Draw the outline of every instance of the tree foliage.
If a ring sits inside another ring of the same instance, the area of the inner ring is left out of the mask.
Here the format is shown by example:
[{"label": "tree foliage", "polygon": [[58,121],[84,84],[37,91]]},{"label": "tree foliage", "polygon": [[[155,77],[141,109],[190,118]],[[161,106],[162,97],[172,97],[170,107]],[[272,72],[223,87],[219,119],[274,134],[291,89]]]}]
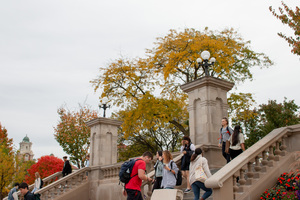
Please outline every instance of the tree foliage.
[{"label": "tree foliage", "polygon": [[[131,145],[141,145],[145,148],[151,149],[164,148],[175,149],[178,142],[182,135],[189,135],[187,103],[187,95],[180,90],[179,86],[197,79],[204,75],[204,69],[197,64],[196,60],[200,55],[203,50],[208,50],[217,61],[211,70],[211,74],[216,77],[225,79],[236,82],[252,79],[251,68],[255,66],[267,67],[273,64],[265,54],[255,52],[251,50],[249,41],[245,41],[237,32],[232,29],[226,29],[222,31],[211,31],[206,28],[203,32],[192,29],[185,29],[182,33],[172,29],[166,36],[157,38],[154,48],[146,50],[146,58],[127,59],[121,58],[112,62],[106,67],[100,68],[100,73],[99,77],[91,81],[96,91],[100,90],[100,99],[107,97],[111,103],[123,109],[116,113],[114,116],[123,122],[121,129],[122,132],[120,142],[126,141]],[[134,152],[138,148],[132,147],[127,147],[126,150]]]},{"label": "tree foliage", "polygon": [[38,159],[38,162],[31,166],[28,170],[28,174],[25,179],[26,183],[30,184],[34,183],[35,177],[35,173],[38,171],[41,177],[41,178],[45,178],[57,172],[62,171],[64,165],[64,161],[54,156],[50,156],[46,155],[47,156],[42,156],[42,157]]},{"label": "tree foliage", "polygon": [[255,66],[259,66],[263,67],[272,65],[271,61],[265,54],[254,52],[250,47],[250,41],[244,41],[242,37],[233,29],[226,29],[222,31],[213,31],[206,28],[203,32],[192,29],[185,29],[181,32],[172,29],[165,37],[160,37],[158,38],[154,48],[147,51],[149,55],[149,67],[156,69],[157,74],[163,74],[166,83],[163,83],[166,92],[177,90],[180,84],[193,81],[204,75],[204,68],[199,66],[196,61],[199,58],[202,51],[207,50],[210,52],[211,56],[216,58],[216,62],[211,70],[211,75],[219,78],[226,79],[233,82],[237,82],[244,81],[248,79],[252,80],[251,68]]},{"label": "tree foliage", "polygon": [[14,153],[12,145],[13,145],[13,140],[8,138],[7,130],[0,124],[0,199],[4,198],[7,195],[8,191],[8,187],[11,183],[13,181],[13,177],[15,170],[14,164],[15,166],[14,157]]},{"label": "tree foliage", "polygon": [[69,111],[62,107],[58,109],[58,113],[60,117],[60,120],[55,129],[55,133],[54,135],[56,140],[60,145],[66,153],[70,155],[70,161],[74,162],[78,168],[84,167],[84,162],[86,158],[90,144],[89,138],[90,136],[90,129],[85,122],[97,118],[97,112],[93,111],[86,107],[81,107],[79,111]]},{"label": "tree foliage", "polygon": [[292,48],[291,52],[297,55],[300,55],[300,10],[298,6],[296,6],[295,10],[294,10],[290,8],[282,1],[282,7],[279,7],[279,13],[275,13],[277,12],[270,6],[269,9],[274,16],[278,19],[284,24],[288,25],[294,32],[294,36],[296,37],[288,36],[287,36],[281,32],[279,33],[278,34],[278,35],[286,40]]},{"label": "tree foliage", "polygon": [[25,178],[29,173],[28,174],[28,169],[31,168],[32,165],[36,163],[35,162],[34,160],[23,161],[25,160],[22,158],[20,159],[18,155],[16,153],[15,162],[15,172],[13,178],[13,182],[17,182],[20,183],[24,182]]},{"label": "tree foliage", "polygon": [[241,124],[244,128],[246,137],[245,144],[248,148],[261,139],[273,130],[277,128],[283,127],[300,123],[300,119],[298,110],[300,107],[295,104],[294,100],[288,101],[285,97],[283,103],[279,103],[275,100],[269,100],[267,104],[262,104],[258,106],[258,108],[251,109],[247,107],[244,112],[247,114],[233,120],[237,124]]}]

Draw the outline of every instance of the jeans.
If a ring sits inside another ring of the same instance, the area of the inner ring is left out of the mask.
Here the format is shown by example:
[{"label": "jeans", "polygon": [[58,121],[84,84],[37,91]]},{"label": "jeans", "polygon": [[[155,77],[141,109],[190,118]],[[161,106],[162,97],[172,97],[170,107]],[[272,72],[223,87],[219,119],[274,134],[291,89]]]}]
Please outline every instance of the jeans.
[{"label": "jeans", "polygon": [[226,159],[227,163],[231,162],[230,161],[230,155],[225,152],[226,142],[222,142],[222,154],[225,159]]},{"label": "jeans", "polygon": [[210,188],[206,188],[204,184],[205,183],[199,182],[201,181],[197,181],[195,182],[191,185],[192,187],[193,192],[195,197],[194,196],[194,200],[199,200],[200,196],[200,189],[203,189],[205,192],[202,197],[203,199],[207,199],[212,193],[212,189]]}]

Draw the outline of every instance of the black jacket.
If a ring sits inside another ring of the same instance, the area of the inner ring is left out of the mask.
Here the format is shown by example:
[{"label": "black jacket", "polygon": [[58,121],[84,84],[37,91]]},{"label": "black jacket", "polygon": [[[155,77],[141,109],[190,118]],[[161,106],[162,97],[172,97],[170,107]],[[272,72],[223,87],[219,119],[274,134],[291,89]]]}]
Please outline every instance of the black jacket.
[{"label": "black jacket", "polygon": [[34,194],[29,191],[24,195],[24,200],[35,200]]},{"label": "black jacket", "polygon": [[68,159],[67,161],[65,161],[62,173],[64,177],[65,176],[69,174],[72,173],[72,169],[70,164]]}]

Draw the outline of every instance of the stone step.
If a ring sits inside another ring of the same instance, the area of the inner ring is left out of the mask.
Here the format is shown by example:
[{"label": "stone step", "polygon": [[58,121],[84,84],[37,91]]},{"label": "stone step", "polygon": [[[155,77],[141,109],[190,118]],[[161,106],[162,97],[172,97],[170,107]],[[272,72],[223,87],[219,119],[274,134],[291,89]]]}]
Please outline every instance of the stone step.
[{"label": "stone step", "polygon": [[[194,195],[193,191],[192,191],[188,193],[184,193],[184,197],[183,200],[194,200]],[[210,169],[211,173],[213,174],[217,172],[220,168],[216,168],[218,169]],[[205,191],[201,190],[200,193],[200,198],[204,193]],[[212,195],[208,198],[206,199],[209,200],[213,200],[213,196],[212,198],[213,195]]]},{"label": "stone step", "polygon": [[[184,196],[183,200],[194,200],[194,194],[192,190],[191,192],[184,194]],[[205,191],[201,190],[200,193],[200,198],[204,193]],[[209,198],[206,199],[208,200],[213,200],[212,194]]]}]

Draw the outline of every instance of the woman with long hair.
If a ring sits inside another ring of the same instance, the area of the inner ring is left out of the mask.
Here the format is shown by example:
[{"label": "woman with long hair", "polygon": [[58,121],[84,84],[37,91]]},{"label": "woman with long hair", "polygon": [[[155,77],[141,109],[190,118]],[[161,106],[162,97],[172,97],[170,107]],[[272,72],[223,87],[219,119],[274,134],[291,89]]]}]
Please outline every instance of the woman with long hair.
[{"label": "woman with long hair", "polygon": [[171,153],[168,151],[163,151],[163,162],[164,166],[163,171],[163,176],[161,184],[161,188],[166,189],[174,189],[174,188],[176,185],[176,176],[179,170],[176,164],[172,159],[173,159]]},{"label": "woman with long hair", "polygon": [[161,188],[161,184],[163,173],[164,163],[163,165],[162,151],[157,151],[156,155],[157,159],[157,160],[154,166],[155,171],[154,180],[153,178],[154,182],[154,183],[152,191],[155,189],[159,189]]},{"label": "woman with long hair", "polygon": [[34,189],[32,190],[32,194],[33,193],[39,190],[41,186],[41,180],[39,172],[36,172],[35,174],[35,178]]},{"label": "woman with long hair", "polygon": [[228,154],[225,150],[226,146],[226,141],[228,141],[230,137],[233,132],[233,130],[228,126],[228,122],[229,123],[227,118],[225,116],[223,119],[222,117],[221,125],[222,123],[222,128],[220,130],[220,134],[219,147],[223,146],[222,147],[222,154],[225,159],[226,159],[227,163],[231,162],[230,161],[230,157],[229,152]]},{"label": "woman with long hair", "polygon": [[200,166],[204,169],[203,170],[208,178],[211,176],[211,173],[209,169],[208,163],[206,158],[202,156],[202,152],[201,148],[197,148],[191,158],[190,169],[190,178],[189,176],[190,181],[194,194],[194,200],[199,200],[200,194],[200,189],[204,190],[205,192],[202,196],[200,200],[203,200],[208,198],[212,193],[212,189],[210,188],[206,188],[203,182],[196,180],[195,173],[197,168]]},{"label": "woman with long hair", "polygon": [[184,193],[187,193],[191,191],[191,186],[189,180],[189,171],[190,161],[191,157],[195,150],[195,148],[194,144],[192,144],[191,140],[188,136],[184,136],[182,139],[181,153],[183,153],[183,155],[181,159],[181,169],[183,177],[185,177],[187,181],[187,187],[184,191]]},{"label": "woman with long hair", "polygon": [[229,140],[230,142],[229,152],[231,159],[233,159],[243,152],[244,150],[245,152],[245,148],[244,141],[245,141],[244,136],[241,132],[241,128],[238,124],[237,126],[235,126],[233,133]]}]

